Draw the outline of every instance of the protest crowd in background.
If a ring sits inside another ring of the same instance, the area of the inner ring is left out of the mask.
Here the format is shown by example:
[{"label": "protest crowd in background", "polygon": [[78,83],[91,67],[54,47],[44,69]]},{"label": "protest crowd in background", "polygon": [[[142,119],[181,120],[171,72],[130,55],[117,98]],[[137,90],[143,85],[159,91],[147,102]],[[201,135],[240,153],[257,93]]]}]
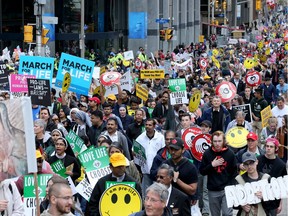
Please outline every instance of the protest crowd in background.
[{"label": "protest crowd in background", "polygon": [[[135,52],[128,49],[110,53],[105,60],[100,61],[92,51],[87,60],[64,53],[57,53],[56,58],[34,57],[32,53],[22,55],[19,46],[11,57],[8,50],[3,50],[3,60],[1,64],[0,129],[18,131],[9,123],[3,123],[6,117],[9,121],[9,103],[23,95],[31,95],[37,165],[42,215],[182,215],[233,215],[233,209],[239,215],[276,215],[283,212],[283,200],[280,196],[275,200],[264,200],[261,188],[257,193],[258,202],[240,205],[236,199],[233,208],[227,204],[225,187],[245,183],[287,176],[288,79],[288,37],[287,16],[280,14],[269,17],[267,23],[258,26],[260,32],[254,43],[239,40],[235,43],[219,47],[215,38],[204,42],[180,45],[169,51],[158,50],[153,53],[146,53],[142,46]],[[33,177],[20,175],[16,168],[12,175],[2,176],[0,186],[5,191],[0,193],[0,212],[4,215],[23,215],[28,212],[35,212],[35,204],[28,205],[30,199],[35,201],[35,194],[30,196],[27,188]],[[5,139],[20,138],[20,133],[12,132],[0,139],[1,153],[5,154]],[[9,160],[1,160],[2,172],[13,173],[5,163]],[[11,154],[18,159],[21,155],[15,147]],[[23,206],[19,204],[22,195],[24,199]],[[21,76],[27,75],[23,84]],[[9,181],[4,178],[17,177]],[[56,79],[52,86],[52,78]],[[8,108],[8,115],[4,103]]]}]

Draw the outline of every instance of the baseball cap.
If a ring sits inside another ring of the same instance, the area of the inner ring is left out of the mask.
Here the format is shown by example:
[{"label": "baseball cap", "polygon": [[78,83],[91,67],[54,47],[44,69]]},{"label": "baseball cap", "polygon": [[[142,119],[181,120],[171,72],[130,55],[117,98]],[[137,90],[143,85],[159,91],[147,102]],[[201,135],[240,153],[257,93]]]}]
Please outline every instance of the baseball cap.
[{"label": "baseball cap", "polygon": [[170,141],[169,147],[175,149],[180,150],[178,149],[183,149],[184,147],[184,143],[182,139],[177,137],[173,139]]},{"label": "baseball cap", "polygon": [[80,106],[82,106],[87,108],[88,107],[87,103],[83,102],[81,102],[77,105]]},{"label": "baseball cap", "polygon": [[129,163],[125,156],[121,153],[113,153],[110,157],[110,164],[114,167],[125,166],[129,166]]},{"label": "baseball cap", "polygon": [[242,156],[242,162],[244,163],[248,161],[254,161],[254,163],[257,159],[255,153],[245,152]]},{"label": "baseball cap", "polygon": [[276,146],[274,147],[279,147],[279,141],[275,138],[270,137],[266,139],[266,143],[270,142],[274,144]]},{"label": "baseball cap", "polygon": [[90,100],[88,101],[94,101],[98,104],[102,103],[101,102],[99,98],[97,97],[93,97],[88,99]]},{"label": "baseball cap", "polygon": [[210,79],[211,77],[207,75],[206,76],[205,74],[204,79]]},{"label": "baseball cap", "polygon": [[212,128],[212,124],[211,121],[207,120],[205,120],[201,122],[200,125],[201,127],[201,125],[205,125],[209,127],[210,128]]},{"label": "baseball cap", "polygon": [[113,101],[117,100],[116,96],[113,94],[109,94],[107,97],[107,99],[113,100]]},{"label": "baseball cap", "polygon": [[250,139],[254,140],[254,141],[258,140],[258,138],[257,134],[256,134],[253,132],[249,132],[246,138],[247,140]]},{"label": "baseball cap", "polygon": [[41,158],[42,158],[42,154],[41,154],[40,150],[36,150],[36,159]]}]

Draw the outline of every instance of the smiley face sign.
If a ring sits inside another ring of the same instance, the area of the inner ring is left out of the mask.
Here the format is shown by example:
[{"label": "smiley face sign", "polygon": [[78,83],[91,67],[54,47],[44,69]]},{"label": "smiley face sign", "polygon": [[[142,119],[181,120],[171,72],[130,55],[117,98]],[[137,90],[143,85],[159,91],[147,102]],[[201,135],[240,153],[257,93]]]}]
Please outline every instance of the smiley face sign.
[{"label": "smiley face sign", "polygon": [[126,216],[132,214],[136,212],[141,211],[142,207],[142,200],[140,195],[136,189],[130,186],[122,184],[117,184],[113,186],[108,188],[107,188],[100,198],[99,207],[99,209],[101,216]]},{"label": "smiley face sign", "polygon": [[66,72],[64,76],[63,82],[62,85],[62,92],[67,92],[68,89],[71,83],[71,76],[69,72]]},{"label": "smiley face sign", "polygon": [[246,58],[244,62],[244,67],[247,69],[253,69],[251,68],[255,67],[256,64],[253,58]]},{"label": "smiley face sign", "polygon": [[216,57],[219,55],[219,51],[217,49],[213,49],[212,52],[213,56],[217,56]]},{"label": "smiley face sign", "polygon": [[195,137],[192,142],[191,151],[194,158],[199,161],[202,161],[202,158],[205,151],[209,148],[210,148],[211,144],[211,135],[207,134],[200,134]]},{"label": "smiley face sign", "polygon": [[251,71],[247,73],[245,79],[246,84],[251,87],[253,87],[257,86],[261,84],[261,79],[262,81],[261,74],[259,72],[255,71]]},{"label": "smiley face sign", "polygon": [[225,136],[228,143],[228,145],[229,145],[235,148],[240,148],[244,147],[247,143],[247,139],[246,138],[249,132],[248,130],[243,127],[234,127],[227,131],[227,132]]},{"label": "smiley face sign", "polygon": [[216,90],[216,95],[217,95],[221,98],[221,102],[223,103],[227,102],[231,100],[235,97],[237,91],[236,87],[233,83],[226,81],[224,81],[217,85]]},{"label": "smiley face sign", "polygon": [[120,79],[122,76],[120,73],[116,72],[107,72],[103,74],[100,77],[100,81],[102,84],[102,85],[106,86],[110,86],[120,81]]},{"label": "smiley face sign", "polygon": [[261,49],[265,46],[264,45],[263,41],[259,41],[257,44],[257,46],[260,50]]},{"label": "smiley face sign", "polygon": [[189,106],[189,110],[190,112],[194,112],[198,109],[201,99],[201,91],[195,91],[191,98],[190,97]]},{"label": "smiley face sign", "polygon": [[285,50],[288,51],[288,44],[287,42],[284,46]]}]

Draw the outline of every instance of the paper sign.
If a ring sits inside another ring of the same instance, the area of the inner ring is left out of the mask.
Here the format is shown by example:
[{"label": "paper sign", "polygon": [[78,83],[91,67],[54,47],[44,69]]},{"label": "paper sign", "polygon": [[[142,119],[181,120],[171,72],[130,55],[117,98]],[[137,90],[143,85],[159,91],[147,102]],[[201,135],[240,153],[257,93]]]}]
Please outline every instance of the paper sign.
[{"label": "paper sign", "polygon": [[268,120],[271,116],[272,118],[272,115],[271,106],[269,105],[260,112],[262,124],[262,128],[263,128],[267,126],[268,126]]},{"label": "paper sign", "polygon": [[10,91],[13,92],[17,92],[26,93],[28,92],[28,88],[27,79],[30,78],[34,79],[37,78],[33,75],[27,75],[11,74],[10,77]]},{"label": "paper sign", "polygon": [[49,80],[41,79],[33,79],[29,78],[31,79],[27,79],[28,89],[28,93],[31,98],[32,104],[34,104],[46,106],[51,106],[51,93]]},{"label": "paper sign", "polygon": [[143,101],[147,101],[148,97],[148,90],[140,85],[138,84],[136,84],[136,96],[143,100]]},{"label": "paper sign", "polygon": [[[130,90],[134,87],[131,74],[130,71],[126,71],[128,72],[124,73],[120,79],[121,89],[123,90],[125,89],[129,91],[130,92],[132,91]],[[118,90],[116,85],[111,85],[113,86],[105,87],[106,91],[105,92],[105,96],[108,96],[110,94],[116,94],[114,95],[118,94]]]},{"label": "paper sign", "polygon": [[54,173],[56,173],[65,178],[69,176],[66,173],[66,169],[62,161],[61,160],[57,160],[57,161],[51,164],[51,167]]},{"label": "paper sign", "polygon": [[186,83],[185,79],[170,79],[168,80],[169,84],[169,88],[171,92],[170,95],[170,99],[171,105],[179,104],[188,103],[187,93],[186,88]]},{"label": "paper sign", "polygon": [[127,51],[122,54],[124,54],[124,58],[125,60],[129,60],[134,59],[134,55],[132,50],[128,51]]},{"label": "paper sign", "polygon": [[147,69],[145,70],[141,70],[140,73],[140,79],[163,79],[164,77],[164,69]]},{"label": "paper sign", "polygon": [[94,67],[93,73],[92,77],[95,79],[98,79],[100,76],[100,67]]},{"label": "paper sign", "polygon": [[[36,194],[34,182],[34,176],[32,175],[28,175],[24,176],[24,201],[25,205],[24,206],[25,215],[29,215],[33,216],[37,215],[36,212]],[[48,180],[52,177],[52,174],[38,174],[37,177],[38,182],[39,202],[41,203],[44,199],[46,195],[46,188]]]},{"label": "paper sign", "polygon": [[75,195],[77,193],[75,185],[71,177],[69,176],[66,178],[72,191],[72,194]]},{"label": "paper sign", "polygon": [[65,73],[69,72],[71,76],[71,82],[70,86],[68,90],[81,94],[88,95],[89,89],[92,79],[92,77],[94,69],[95,62],[64,53],[62,53],[60,59],[58,73],[57,73],[55,86],[61,88]]},{"label": "paper sign", "polygon": [[141,144],[134,140],[133,145],[133,152],[135,153],[134,160],[135,164],[140,165],[138,166],[142,166],[147,163],[146,152],[145,154],[145,149]]},{"label": "paper sign", "polygon": [[75,155],[77,155],[82,152],[86,150],[87,148],[83,140],[78,136],[77,135],[73,130],[70,130],[68,134],[66,135],[68,136],[65,136],[66,139],[70,145]]},{"label": "paper sign", "polygon": [[241,105],[233,106],[233,108],[235,108],[237,110],[242,111],[246,114],[245,119],[247,121],[250,123],[252,123],[253,119],[252,118],[251,105],[249,104],[243,104],[245,105]]},{"label": "paper sign", "polygon": [[20,56],[20,58],[18,74],[30,75],[34,75],[37,79],[45,79],[50,80],[50,84],[52,85],[52,81],[54,66],[54,58],[43,57],[37,56]]},{"label": "paper sign", "polygon": [[9,81],[8,77],[9,75],[9,71],[8,71],[4,62],[0,62],[0,89],[6,90],[10,90],[8,89],[9,87]]},{"label": "paper sign", "polygon": [[85,178],[76,186],[76,190],[85,200],[89,201],[92,193],[93,189],[91,185],[87,179]]},{"label": "paper sign", "polygon": [[133,188],[137,187],[136,186],[136,183],[134,182],[120,182],[110,181],[106,181],[105,184],[105,189],[106,189],[118,184],[122,184],[127,185]]}]

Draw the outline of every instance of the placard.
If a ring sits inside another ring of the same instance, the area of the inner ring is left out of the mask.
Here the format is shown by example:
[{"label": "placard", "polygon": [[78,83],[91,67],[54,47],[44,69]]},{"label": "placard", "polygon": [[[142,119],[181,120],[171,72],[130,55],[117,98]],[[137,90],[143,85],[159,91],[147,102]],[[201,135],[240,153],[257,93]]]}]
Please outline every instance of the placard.
[{"label": "placard", "polygon": [[171,105],[180,104],[185,104],[189,102],[187,96],[186,83],[185,79],[170,79],[168,80],[169,84],[169,88],[171,92],[170,95],[170,101]]},{"label": "placard", "polygon": [[69,72],[71,76],[71,83],[68,90],[72,91],[76,93],[81,94],[88,95],[89,89],[92,79],[92,74],[93,76],[95,62],[64,53],[62,53],[61,56],[58,69],[58,73],[57,73],[55,86],[61,88],[62,88],[62,83],[66,72]]},{"label": "placard", "polygon": [[33,79],[29,78],[28,80],[27,78],[28,89],[28,93],[31,98],[32,104],[47,106],[51,106],[51,98],[50,81],[45,79]]},{"label": "placard", "polygon": [[123,53],[124,55],[124,59],[127,60],[133,60],[134,59],[134,55],[132,50],[128,51],[127,51]]},{"label": "placard", "polygon": [[82,139],[72,130],[70,130],[68,134],[65,137],[73,151],[75,155],[77,155],[82,152],[86,150],[87,148],[87,147]]},{"label": "placard", "polygon": [[27,79],[30,78],[34,79],[37,78],[33,75],[27,75],[11,74],[10,77],[10,91],[13,92],[27,93],[28,92],[28,88]]},{"label": "placard", "polygon": [[[120,86],[122,90],[126,89],[127,90],[130,92],[131,92],[131,90],[134,86],[134,85],[131,74],[130,70],[125,73],[124,73],[120,79],[120,83],[122,85]],[[105,97],[109,95],[109,94],[113,94],[117,95],[118,93],[118,89],[116,85],[111,85],[113,86],[105,87],[106,91],[105,92]]]},{"label": "placard", "polygon": [[58,174],[64,178],[68,177],[68,175],[66,173],[66,169],[62,161],[61,160],[57,160],[57,161],[51,164],[51,168],[53,171],[53,172]]},{"label": "placard", "polygon": [[9,73],[4,62],[1,61],[0,64],[0,89],[7,90],[9,90],[9,77],[8,79]]},{"label": "placard", "polygon": [[148,69],[144,70],[141,70],[140,73],[140,79],[163,79],[165,74],[164,73],[164,69]]},{"label": "placard", "polygon": [[146,152],[145,154],[145,149],[141,144],[134,140],[133,145],[133,151],[135,154],[134,159],[134,163],[140,166],[142,166],[147,163]]},{"label": "placard", "polygon": [[250,123],[254,122],[253,121],[251,109],[251,105],[249,104],[243,104],[245,105],[241,105],[233,106],[233,109],[234,107],[237,111],[240,110],[238,111],[242,111],[246,114],[245,119],[247,121]]},{"label": "placard", "polygon": [[93,190],[93,188],[89,182],[85,177],[76,187],[76,191],[86,200],[89,201]]},{"label": "placard", "polygon": [[148,97],[148,90],[140,85],[141,84],[136,84],[136,96],[143,100],[144,102],[147,101]]},{"label": "placard", "polygon": [[268,126],[268,120],[271,116],[272,118],[272,115],[271,106],[269,105],[260,112],[262,124],[262,128],[263,128],[267,126]]}]

